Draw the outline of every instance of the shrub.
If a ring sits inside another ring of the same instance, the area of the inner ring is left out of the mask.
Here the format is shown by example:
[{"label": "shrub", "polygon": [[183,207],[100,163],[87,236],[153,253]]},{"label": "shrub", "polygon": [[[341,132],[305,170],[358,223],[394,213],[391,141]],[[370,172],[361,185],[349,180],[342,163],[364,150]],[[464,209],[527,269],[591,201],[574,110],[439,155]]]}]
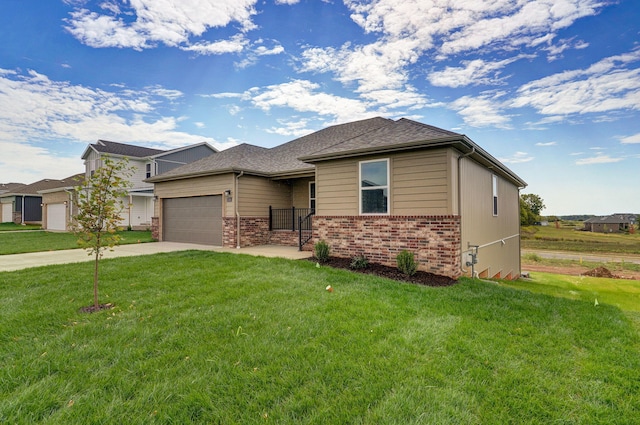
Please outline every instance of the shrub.
[{"label": "shrub", "polygon": [[314,250],[316,258],[321,262],[324,262],[328,260],[330,252],[330,248],[328,244],[323,240],[318,241],[314,246]]},{"label": "shrub", "polygon": [[397,266],[400,271],[406,275],[411,276],[416,273],[418,264],[415,260],[413,253],[406,250],[404,250],[398,254],[396,258],[397,260]]},{"label": "shrub", "polygon": [[363,269],[367,267],[368,267],[369,263],[368,259],[363,255],[362,254],[354,257],[353,258],[350,264],[350,268],[355,269]]}]

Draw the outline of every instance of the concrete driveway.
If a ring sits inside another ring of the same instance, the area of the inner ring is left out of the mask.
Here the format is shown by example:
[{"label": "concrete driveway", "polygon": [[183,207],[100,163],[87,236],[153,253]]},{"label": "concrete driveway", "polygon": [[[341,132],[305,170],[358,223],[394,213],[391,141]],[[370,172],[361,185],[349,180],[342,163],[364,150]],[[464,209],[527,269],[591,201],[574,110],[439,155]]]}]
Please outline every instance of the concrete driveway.
[{"label": "concrete driveway", "polygon": [[[313,253],[306,251],[298,251],[297,247],[292,247],[268,245],[236,249],[194,244],[171,242],[151,242],[146,243],[122,245],[115,247],[113,251],[105,250],[102,258],[113,258],[130,256],[147,255],[159,253],[189,250],[200,250],[235,253],[271,257],[279,257],[293,259],[298,259],[311,257]],[[41,266],[91,261],[93,257],[88,256],[86,251],[82,249],[74,249],[70,250],[52,251],[6,255],[0,255],[0,271],[12,271]]]}]

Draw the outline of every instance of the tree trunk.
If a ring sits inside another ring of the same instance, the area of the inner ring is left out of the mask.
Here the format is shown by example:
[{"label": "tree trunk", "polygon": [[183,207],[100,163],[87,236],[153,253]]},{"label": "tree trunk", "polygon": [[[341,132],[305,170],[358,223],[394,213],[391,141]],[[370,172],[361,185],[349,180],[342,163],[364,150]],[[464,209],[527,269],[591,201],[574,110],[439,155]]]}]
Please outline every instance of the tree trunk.
[{"label": "tree trunk", "polygon": [[96,250],[95,255],[94,276],[94,305],[96,309],[99,307],[98,298],[98,278],[99,256],[99,250]]}]

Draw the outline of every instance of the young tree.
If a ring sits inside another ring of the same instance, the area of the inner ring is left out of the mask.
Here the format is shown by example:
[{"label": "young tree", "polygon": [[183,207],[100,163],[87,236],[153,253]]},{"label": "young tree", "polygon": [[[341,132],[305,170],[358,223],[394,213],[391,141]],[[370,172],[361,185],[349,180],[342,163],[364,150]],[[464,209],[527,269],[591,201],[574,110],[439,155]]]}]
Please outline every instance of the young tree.
[{"label": "young tree", "polygon": [[116,232],[119,228],[118,224],[122,219],[121,214],[124,209],[123,198],[127,196],[127,190],[130,185],[128,180],[132,173],[127,158],[117,161],[105,156],[102,162],[102,166],[96,170],[92,176],[86,179],[80,186],[76,187],[76,203],[78,211],[73,226],[74,233],[78,236],[78,244],[87,251],[89,256],[94,255],[94,310],[100,309],[98,301],[98,284],[99,262],[105,249],[111,249],[118,244],[120,237]]}]

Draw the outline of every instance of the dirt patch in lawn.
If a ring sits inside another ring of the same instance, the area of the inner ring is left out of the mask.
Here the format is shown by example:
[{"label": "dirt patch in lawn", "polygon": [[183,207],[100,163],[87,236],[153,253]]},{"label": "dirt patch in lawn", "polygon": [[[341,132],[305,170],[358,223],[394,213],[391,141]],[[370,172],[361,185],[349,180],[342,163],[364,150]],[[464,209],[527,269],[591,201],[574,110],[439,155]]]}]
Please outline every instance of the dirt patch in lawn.
[{"label": "dirt patch in lawn", "polygon": [[115,306],[111,303],[106,303],[108,304],[100,304],[96,307],[95,305],[88,306],[80,308],[80,312],[85,313],[94,313],[99,311],[112,309]]},{"label": "dirt patch in lawn", "polygon": [[[582,266],[557,266],[543,265],[532,263],[523,263],[522,268],[523,271],[534,272],[542,272],[560,274],[575,276],[592,276],[598,272],[596,270],[601,268],[592,269]],[[607,270],[614,278],[625,279],[640,280],[640,272],[628,270],[621,270],[614,273],[608,270]],[[607,277],[609,276],[596,276],[594,277]]]},{"label": "dirt patch in lawn", "polygon": [[[370,263],[364,268],[359,269],[351,268],[351,264],[352,260],[348,258],[331,257],[320,265],[327,266],[335,268],[344,269],[364,274],[369,274],[394,280],[412,283],[427,286],[439,287],[452,285],[458,282],[457,280],[447,277],[419,270],[412,276],[405,275],[396,268],[376,263]],[[310,258],[309,261],[318,262],[317,258]]]}]

